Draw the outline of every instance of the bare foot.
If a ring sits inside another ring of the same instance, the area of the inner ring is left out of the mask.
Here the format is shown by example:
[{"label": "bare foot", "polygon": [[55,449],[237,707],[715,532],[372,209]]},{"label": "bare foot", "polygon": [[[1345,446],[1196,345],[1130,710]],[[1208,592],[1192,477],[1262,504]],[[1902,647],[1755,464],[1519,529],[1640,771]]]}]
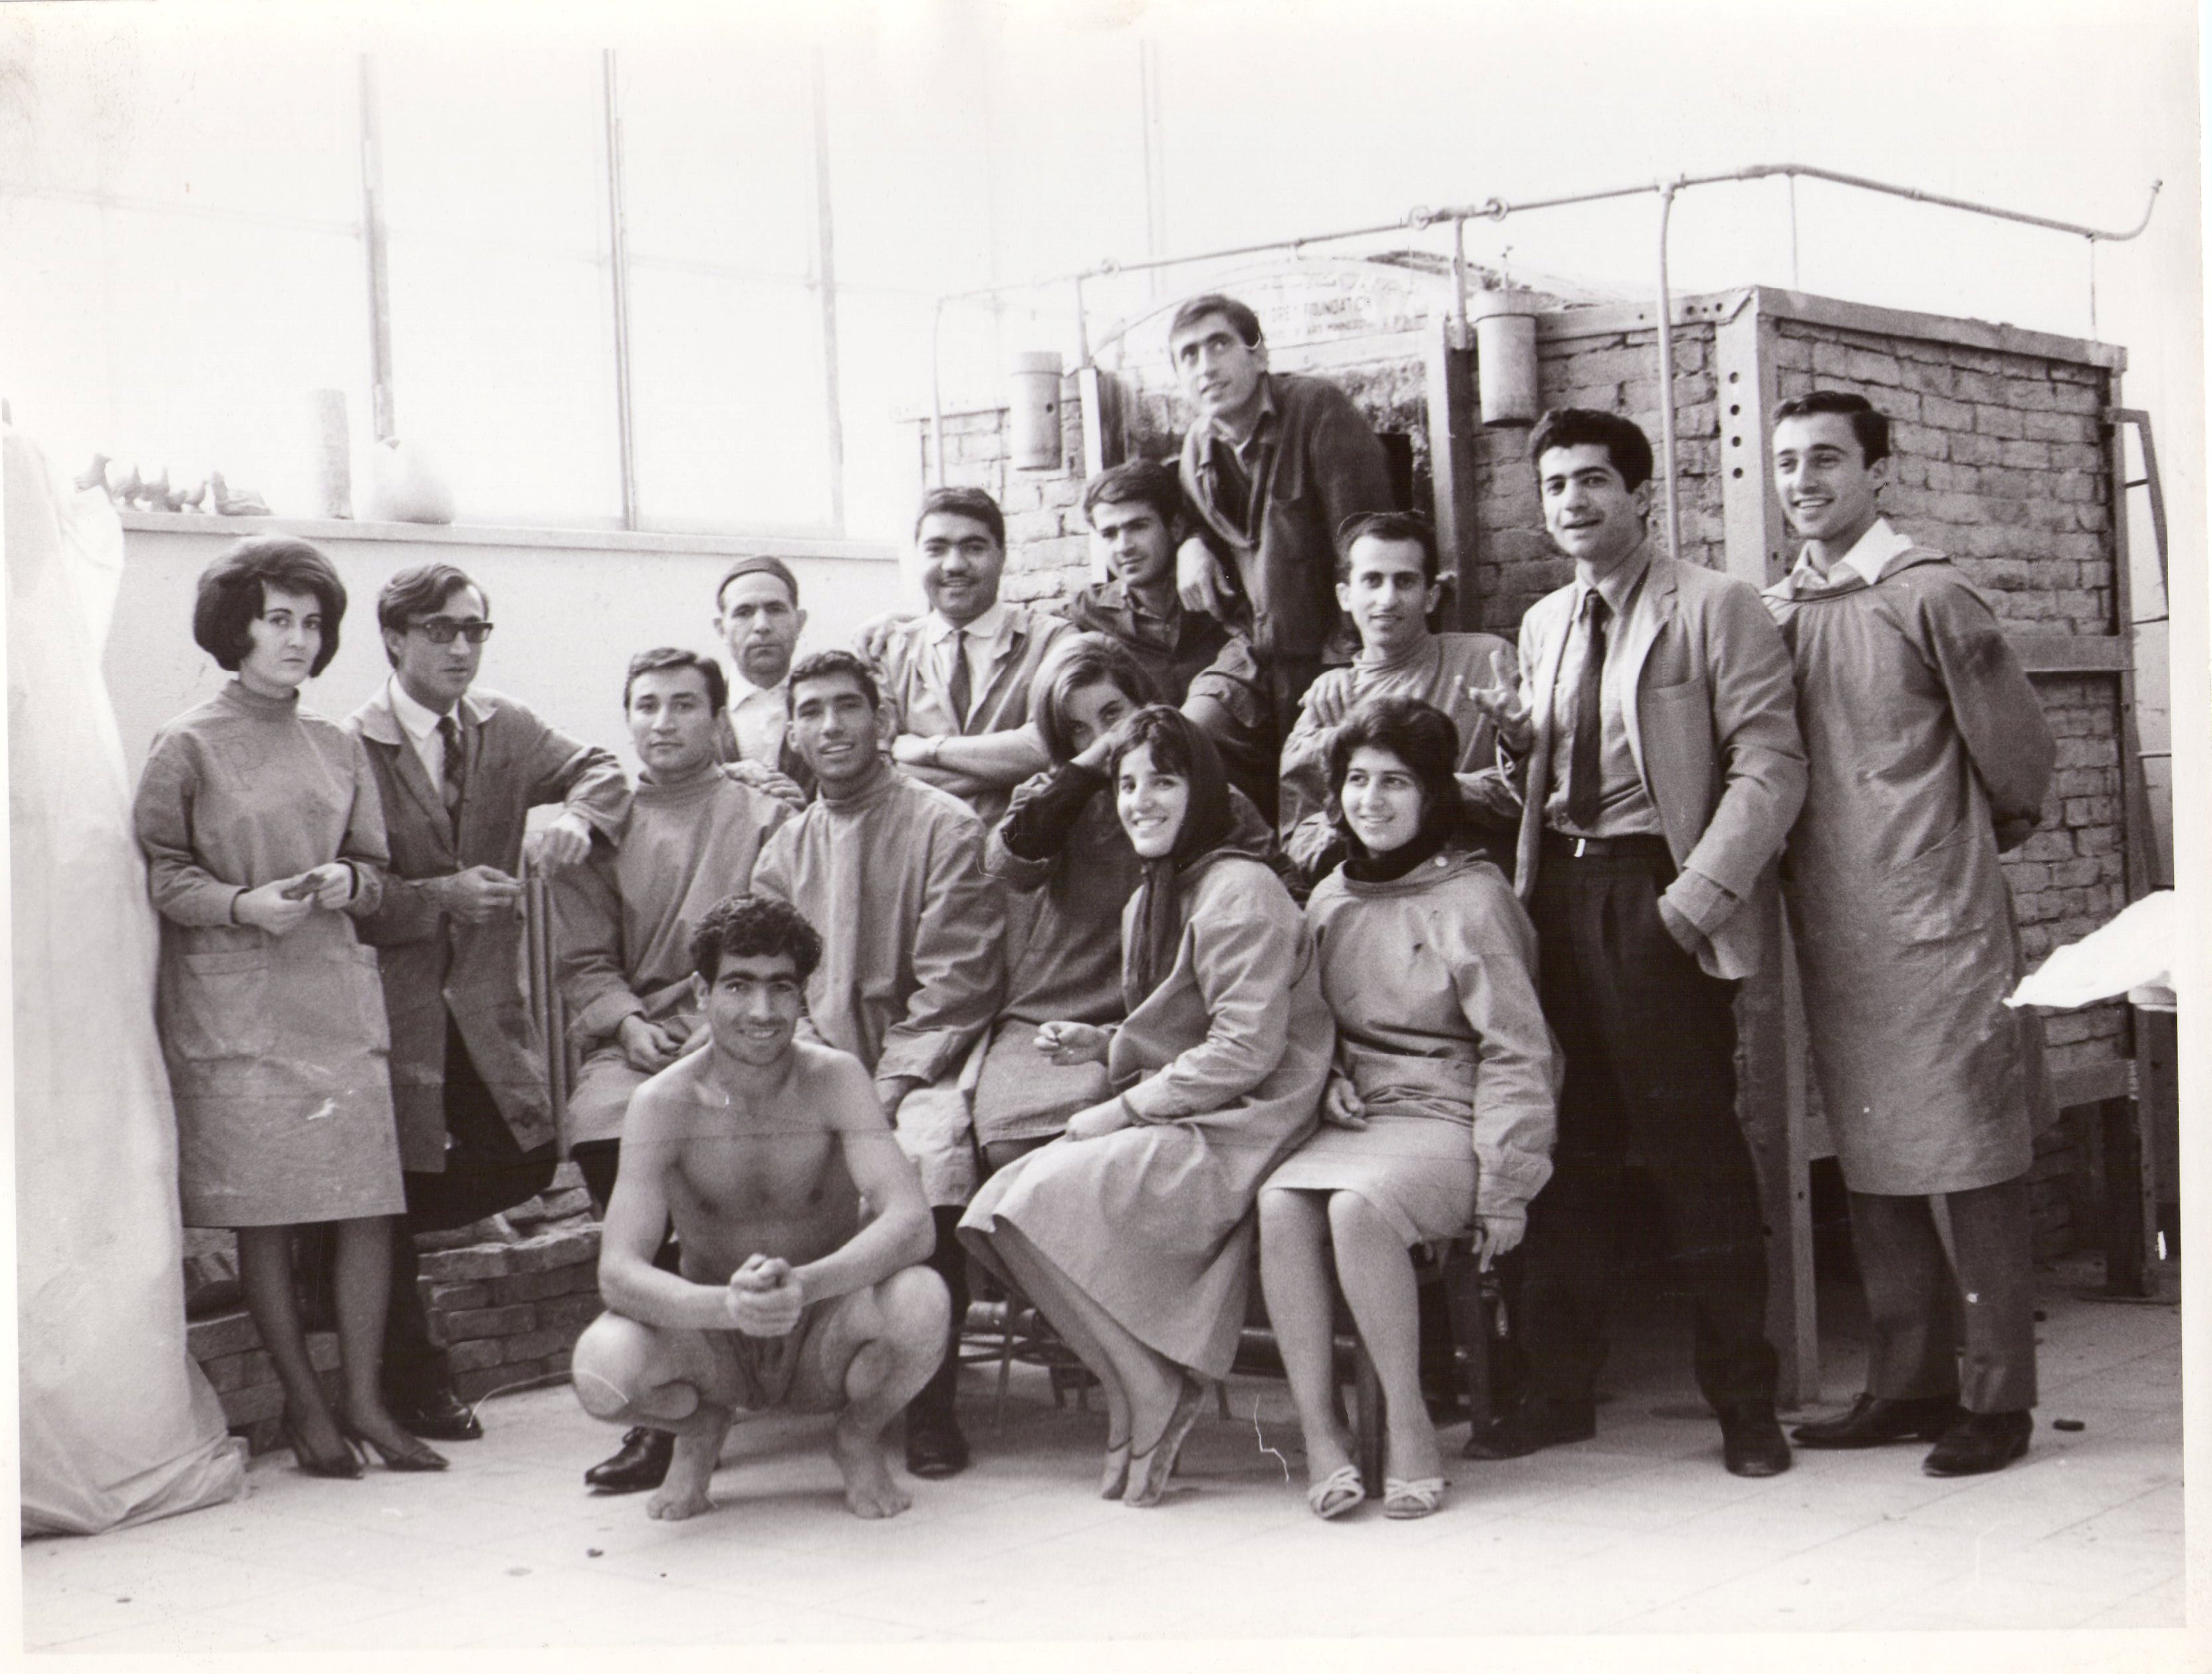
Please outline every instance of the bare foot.
[{"label": "bare foot", "polygon": [[1415,1408],[1411,1422],[1402,1426],[1394,1422],[1388,1425],[1386,1446],[1389,1475],[1412,1480],[1443,1475],[1442,1458],[1436,1432],[1425,1410]]},{"label": "bare foot", "polygon": [[684,1520],[712,1509],[708,1489],[730,1422],[726,1412],[702,1410],[703,1416],[677,1434],[670,1469],[663,1486],[648,1500],[647,1516],[657,1520]]},{"label": "bare foot", "polygon": [[848,1417],[840,1416],[832,1429],[830,1449],[845,1482],[845,1505],[855,1516],[875,1520],[897,1515],[910,1507],[912,1499],[893,1479],[887,1464],[880,1433],[864,1434],[854,1427]]},{"label": "bare foot", "polygon": [[680,1483],[670,1481],[653,1494],[647,1502],[647,1512],[649,1518],[658,1520],[684,1520],[712,1510],[713,1502],[703,1483]]}]

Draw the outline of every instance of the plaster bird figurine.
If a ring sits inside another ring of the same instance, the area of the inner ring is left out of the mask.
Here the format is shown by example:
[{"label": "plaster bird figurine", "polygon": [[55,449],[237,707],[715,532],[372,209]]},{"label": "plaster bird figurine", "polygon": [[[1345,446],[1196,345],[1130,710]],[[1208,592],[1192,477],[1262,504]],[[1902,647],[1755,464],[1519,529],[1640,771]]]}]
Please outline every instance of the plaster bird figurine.
[{"label": "plaster bird figurine", "polygon": [[161,511],[168,509],[170,489],[168,468],[165,465],[158,478],[145,482],[141,491],[141,498],[145,509],[151,511]]},{"label": "plaster bird figurine", "polygon": [[74,486],[80,490],[99,488],[104,493],[110,492],[106,478],[106,469],[111,458],[103,452],[95,452],[90,464],[84,473],[75,480]]},{"label": "plaster bird figurine", "polygon": [[189,494],[179,494],[176,498],[174,510],[198,512],[204,503],[209,489],[209,482],[204,478]]},{"label": "plaster bird figurine", "polygon": [[228,488],[220,472],[212,472],[210,482],[216,513],[227,516],[270,516],[270,509],[259,493],[251,489],[242,489],[234,494]]},{"label": "plaster bird figurine", "polygon": [[131,506],[135,503],[143,486],[137,467],[134,464],[127,474],[109,484],[109,492],[112,501],[119,508]]}]

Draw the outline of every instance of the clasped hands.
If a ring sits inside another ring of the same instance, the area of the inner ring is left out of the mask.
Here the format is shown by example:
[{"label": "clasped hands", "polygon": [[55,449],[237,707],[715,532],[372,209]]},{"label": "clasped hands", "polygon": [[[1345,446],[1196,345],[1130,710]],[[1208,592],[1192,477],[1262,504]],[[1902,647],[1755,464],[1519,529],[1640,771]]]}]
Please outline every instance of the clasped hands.
[{"label": "clasped hands", "polygon": [[749,1257],[727,1280],[724,1293],[724,1307],[731,1325],[745,1335],[763,1337],[781,1337],[796,1328],[806,1304],[804,1283],[799,1272],[782,1259],[756,1253]]},{"label": "clasped hands", "polygon": [[233,914],[238,923],[252,925],[279,937],[284,936],[315,910],[341,911],[355,895],[356,877],[352,866],[342,861],[335,861],[246,890],[234,900]]}]

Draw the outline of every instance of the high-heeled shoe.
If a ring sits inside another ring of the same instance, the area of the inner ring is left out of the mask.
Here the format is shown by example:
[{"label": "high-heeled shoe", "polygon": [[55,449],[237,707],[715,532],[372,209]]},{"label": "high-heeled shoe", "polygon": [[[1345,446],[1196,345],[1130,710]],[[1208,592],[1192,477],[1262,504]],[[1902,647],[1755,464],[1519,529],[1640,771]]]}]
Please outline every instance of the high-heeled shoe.
[{"label": "high-heeled shoe", "polygon": [[1109,1441],[1105,1454],[1099,1497],[1110,1501],[1121,1499],[1127,1490],[1132,1460],[1132,1447],[1129,1440],[1125,1438],[1118,1441]]},{"label": "high-heeled shoe", "polygon": [[[343,1446],[335,1455],[318,1453],[307,1445],[289,1408],[280,1416],[281,1435],[294,1453],[297,1467],[302,1473],[321,1477],[338,1479],[360,1479],[363,1473],[362,1465],[350,1447]],[[342,1441],[345,1433],[341,1429]]]},{"label": "high-heeled shoe", "polygon": [[1186,1371],[1180,1394],[1160,1437],[1146,1452],[1133,1458],[1130,1474],[1122,1499],[1123,1505],[1140,1508],[1157,1505],[1163,1495],[1185,1439],[1204,1410],[1206,1386]]},{"label": "high-heeled shoe", "polygon": [[394,1447],[365,1433],[348,1421],[341,1421],[340,1432],[353,1447],[365,1455],[366,1450],[374,1448],[386,1470],[404,1472],[435,1472],[449,1469],[450,1460],[417,1439],[409,1436],[405,1447]]}]

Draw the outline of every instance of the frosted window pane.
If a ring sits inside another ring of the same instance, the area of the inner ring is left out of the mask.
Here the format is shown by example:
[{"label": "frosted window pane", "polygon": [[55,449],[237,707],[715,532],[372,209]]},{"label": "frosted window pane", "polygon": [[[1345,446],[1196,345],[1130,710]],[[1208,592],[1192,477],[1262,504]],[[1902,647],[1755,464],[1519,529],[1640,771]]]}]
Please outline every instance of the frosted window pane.
[{"label": "frosted window pane", "polygon": [[650,526],[820,525],[830,516],[818,304],[810,292],[795,287],[744,284],[689,271],[642,267],[632,271],[632,382],[641,519]]}]

